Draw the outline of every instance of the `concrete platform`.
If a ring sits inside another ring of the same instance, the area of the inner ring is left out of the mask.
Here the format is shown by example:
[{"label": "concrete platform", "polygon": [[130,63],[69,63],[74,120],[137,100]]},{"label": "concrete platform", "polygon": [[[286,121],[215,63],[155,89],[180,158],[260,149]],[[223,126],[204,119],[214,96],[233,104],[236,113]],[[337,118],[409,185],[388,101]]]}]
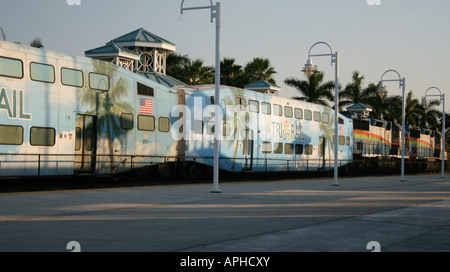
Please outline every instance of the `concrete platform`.
[{"label": "concrete platform", "polygon": [[284,180],[274,181],[220,183],[221,194],[211,194],[212,185],[155,186],[124,188],[0,194],[0,252],[67,252],[67,244],[72,241],[78,242],[82,252],[319,252],[368,252],[367,246],[370,241],[378,242],[380,251],[416,251],[423,252],[450,251],[450,185],[449,176],[442,180],[439,175],[422,175],[418,176],[406,176],[406,182],[401,182],[399,176],[354,178],[343,178],[339,180],[340,186],[332,186],[333,179]]}]

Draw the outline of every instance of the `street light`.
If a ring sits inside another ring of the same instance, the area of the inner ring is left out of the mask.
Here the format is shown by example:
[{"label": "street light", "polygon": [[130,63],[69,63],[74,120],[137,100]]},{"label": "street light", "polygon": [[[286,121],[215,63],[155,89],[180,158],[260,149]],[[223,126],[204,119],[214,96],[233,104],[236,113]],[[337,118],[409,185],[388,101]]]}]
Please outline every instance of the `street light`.
[{"label": "street light", "polygon": [[220,88],[220,26],[221,22],[220,17],[220,11],[221,3],[217,1],[216,5],[213,5],[212,0],[210,0],[210,6],[191,7],[183,8],[184,0],[182,0],[180,12],[182,15],[184,10],[188,10],[211,9],[211,23],[216,18],[216,46],[215,69],[215,107],[216,105],[215,113],[215,117],[214,156],[214,163],[213,184],[213,188],[210,193],[221,193],[221,190],[219,188],[219,157],[220,135],[220,131],[219,126],[220,123],[218,109],[220,106],[219,92]]},{"label": "street light", "polygon": [[[435,87],[431,87],[426,90],[425,95],[423,99],[423,106],[426,107],[428,103],[427,98],[428,97],[439,97],[440,99],[443,103],[443,111],[442,130],[442,144],[441,149],[442,165],[442,169],[441,178],[445,178],[445,93],[442,93],[439,88]],[[439,95],[427,95],[427,94],[430,89],[435,89],[439,91]]]},{"label": "street light", "polygon": [[[385,72],[384,72],[381,78],[381,82],[379,88],[378,86],[378,90],[379,94],[385,94],[387,93],[386,88],[383,83],[383,82],[392,81],[398,81],[399,83],[399,88],[402,88],[402,134],[401,163],[401,181],[405,181],[404,171],[405,167],[404,165],[405,149],[405,101],[404,97],[405,91],[405,78],[401,78],[400,74],[396,71],[394,70],[389,70]],[[400,79],[393,79],[383,80],[383,78],[388,72],[393,72],[397,74],[399,78]]]},{"label": "street light", "polygon": [[[317,67],[312,62],[311,57],[326,56],[331,56],[331,65],[335,64],[335,137],[334,142],[335,146],[334,155],[334,181],[333,186],[339,186],[338,179],[338,158],[339,136],[339,121],[338,123],[339,105],[338,106],[339,96],[338,84],[339,76],[339,53],[336,51],[334,54],[331,47],[328,43],[324,42],[316,42],[310,49],[308,55],[307,63],[302,71],[308,76],[310,76],[317,71]],[[316,54],[312,55],[311,52],[313,47],[320,44],[324,44],[330,49],[331,53],[329,54]]]}]

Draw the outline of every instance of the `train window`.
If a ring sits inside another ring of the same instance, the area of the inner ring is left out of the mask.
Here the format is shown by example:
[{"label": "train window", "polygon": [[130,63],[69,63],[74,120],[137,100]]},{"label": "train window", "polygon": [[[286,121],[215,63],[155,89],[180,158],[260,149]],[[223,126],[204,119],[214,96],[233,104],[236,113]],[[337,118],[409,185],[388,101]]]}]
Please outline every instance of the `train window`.
[{"label": "train window", "polygon": [[327,113],[323,113],[322,116],[322,122],[325,123],[329,123],[329,114]]},{"label": "train window", "polygon": [[296,144],[295,147],[295,154],[299,155],[303,154],[304,150],[304,146],[301,144]]},{"label": "train window", "polygon": [[155,117],[153,116],[143,115],[139,115],[138,118],[138,129],[144,131],[154,131],[155,129]]},{"label": "train window", "polygon": [[55,70],[53,66],[51,65],[32,62],[30,65],[30,74],[31,78],[33,81],[37,81],[49,83],[54,83],[55,81]]},{"label": "train window", "polygon": [[79,70],[72,69],[66,68],[62,68],[61,71],[61,83],[64,85],[76,87],[83,87],[84,83],[83,76],[83,72]]},{"label": "train window", "polygon": [[30,137],[30,144],[34,146],[54,146],[55,144],[55,136],[56,132],[54,128],[34,127],[31,128]]},{"label": "train window", "polygon": [[134,124],[133,123],[133,114],[129,113],[122,113],[121,116],[121,128],[124,129],[129,129],[127,130],[133,129]]},{"label": "train window", "polygon": [[319,122],[321,122],[321,116],[320,112],[313,111],[315,112],[313,112],[314,121]]},{"label": "train window", "polygon": [[308,155],[312,155],[313,151],[313,146],[311,145],[307,145],[309,144],[305,145],[305,154]]},{"label": "train window", "polygon": [[249,108],[250,112],[254,112],[259,113],[259,102],[254,100],[249,100]]},{"label": "train window", "polygon": [[0,75],[2,76],[16,78],[23,78],[23,63],[21,60],[17,59],[13,59],[4,57],[0,57]]},{"label": "train window", "polygon": [[85,143],[85,147],[87,151],[92,151],[93,143],[94,136],[92,127],[88,127],[85,132],[86,136]]},{"label": "train window", "polygon": [[138,95],[153,96],[154,96],[154,89],[145,85],[142,84],[138,82],[137,85],[137,91]]},{"label": "train window", "polygon": [[170,119],[166,117],[159,117],[159,131],[162,132],[169,132],[170,130]]},{"label": "train window", "polygon": [[299,108],[295,108],[294,112],[296,120],[297,119],[303,119],[303,110]]},{"label": "train window", "polygon": [[261,105],[263,115],[264,114],[269,114],[270,116],[271,112],[271,104],[266,102],[262,102]]},{"label": "train window", "polygon": [[346,139],[345,141],[345,136],[339,136],[339,145],[345,145]]},{"label": "train window", "polygon": [[282,116],[282,106],[280,105],[274,104],[273,107],[273,111],[275,116]]},{"label": "train window", "polygon": [[291,143],[286,143],[285,146],[285,154],[293,154],[294,152],[294,145]]},{"label": "train window", "polygon": [[350,144],[351,140],[349,136],[347,136],[346,139],[346,145],[349,146],[350,146]]},{"label": "train window", "polygon": [[89,84],[91,89],[95,90],[108,91],[109,89],[109,77],[106,75],[94,73],[90,73],[89,76]]},{"label": "train window", "polygon": [[342,118],[338,118],[338,123],[340,124],[344,124],[344,120]]},{"label": "train window", "polygon": [[23,127],[19,126],[0,125],[0,145],[21,145],[23,142]]},{"label": "train window", "polygon": [[285,105],[284,110],[285,117],[290,118],[294,117],[293,116],[293,111],[292,107],[286,106]]},{"label": "train window", "polygon": [[262,145],[262,152],[265,153],[271,153],[272,151],[272,146],[271,142],[263,142]]},{"label": "train window", "polygon": [[80,127],[76,127],[75,132],[75,151],[80,151],[81,149],[81,142],[82,134],[81,129]]},{"label": "train window", "polygon": [[236,105],[240,105],[240,109],[242,110],[246,110],[247,106],[247,102],[244,98],[238,97],[236,97]]},{"label": "train window", "polygon": [[283,143],[274,143],[274,153],[277,154],[282,154],[283,152]]},{"label": "train window", "polygon": [[311,121],[312,119],[312,112],[309,110],[305,110],[304,113],[305,120]]}]

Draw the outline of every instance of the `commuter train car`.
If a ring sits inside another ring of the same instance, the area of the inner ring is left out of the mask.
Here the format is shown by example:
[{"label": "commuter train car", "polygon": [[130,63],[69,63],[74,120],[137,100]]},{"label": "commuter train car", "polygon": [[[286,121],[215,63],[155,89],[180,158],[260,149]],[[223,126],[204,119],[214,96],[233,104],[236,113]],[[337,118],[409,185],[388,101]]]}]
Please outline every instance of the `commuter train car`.
[{"label": "commuter train car", "polygon": [[55,52],[7,42],[0,42],[0,176],[72,175],[79,173],[102,174],[112,174],[130,170],[130,168],[163,162],[167,156],[177,156],[176,143],[170,135],[170,109],[179,102],[175,91],[110,63],[83,57],[77,57]]},{"label": "commuter train car", "polygon": [[[255,172],[266,171],[306,171],[329,170],[334,168],[334,111],[329,107],[280,97],[254,91],[222,86],[220,90],[220,112],[223,116],[224,121],[220,129],[221,143],[220,148],[221,168],[230,172],[251,171]],[[213,108],[215,91],[213,86],[195,86],[195,90],[190,93],[186,89],[186,106],[190,111],[190,120],[191,128],[190,133],[184,137],[189,140],[186,145],[186,157],[210,158],[199,160],[206,165],[212,165],[213,161],[214,135],[215,129],[211,113]],[[339,143],[338,158],[340,167],[352,162],[353,136],[353,121],[339,114]]]}]

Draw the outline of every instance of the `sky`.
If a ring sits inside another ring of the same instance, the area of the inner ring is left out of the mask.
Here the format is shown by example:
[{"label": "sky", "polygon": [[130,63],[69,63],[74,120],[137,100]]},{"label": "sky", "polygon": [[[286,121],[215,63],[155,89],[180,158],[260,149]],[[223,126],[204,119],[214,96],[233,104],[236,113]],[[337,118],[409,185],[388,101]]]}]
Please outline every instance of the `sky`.
[{"label": "sky", "polygon": [[[276,1],[261,0],[221,0],[221,57],[235,58],[237,64],[244,66],[255,57],[268,58],[277,72],[274,77],[277,83],[282,89],[280,96],[288,98],[299,94],[295,89],[284,84],[284,80],[290,77],[305,79],[302,69],[307,60],[309,48],[319,40],[328,43],[334,52],[339,51],[339,82],[343,86],[351,82],[353,70],[365,76],[363,87],[371,83],[378,83],[386,70],[395,69],[406,81],[406,93],[413,90],[414,98],[420,99],[429,87],[437,87],[444,93],[450,90],[450,1],[438,0],[283,0]],[[27,43],[39,36],[47,49],[75,55],[84,56],[84,51],[99,47],[113,39],[141,27],[176,44],[177,53],[204,60],[205,64],[213,66],[215,58],[215,22],[211,23],[210,12],[206,10],[185,11],[181,16],[180,9],[182,0],[97,0],[2,0],[0,7],[0,26],[5,32],[7,41]],[[335,66],[331,65],[331,57],[316,57],[311,60],[325,73],[325,80],[334,80]],[[389,95],[402,95],[398,82],[387,82]],[[209,0],[184,0],[185,7],[210,5]],[[331,53],[327,47],[320,45],[313,47],[312,54]],[[387,73],[383,79],[399,79],[395,73]],[[438,94],[438,90],[432,89],[427,94]],[[446,112],[450,112],[450,103],[446,102]],[[81,5],[69,5],[78,1]]]}]

